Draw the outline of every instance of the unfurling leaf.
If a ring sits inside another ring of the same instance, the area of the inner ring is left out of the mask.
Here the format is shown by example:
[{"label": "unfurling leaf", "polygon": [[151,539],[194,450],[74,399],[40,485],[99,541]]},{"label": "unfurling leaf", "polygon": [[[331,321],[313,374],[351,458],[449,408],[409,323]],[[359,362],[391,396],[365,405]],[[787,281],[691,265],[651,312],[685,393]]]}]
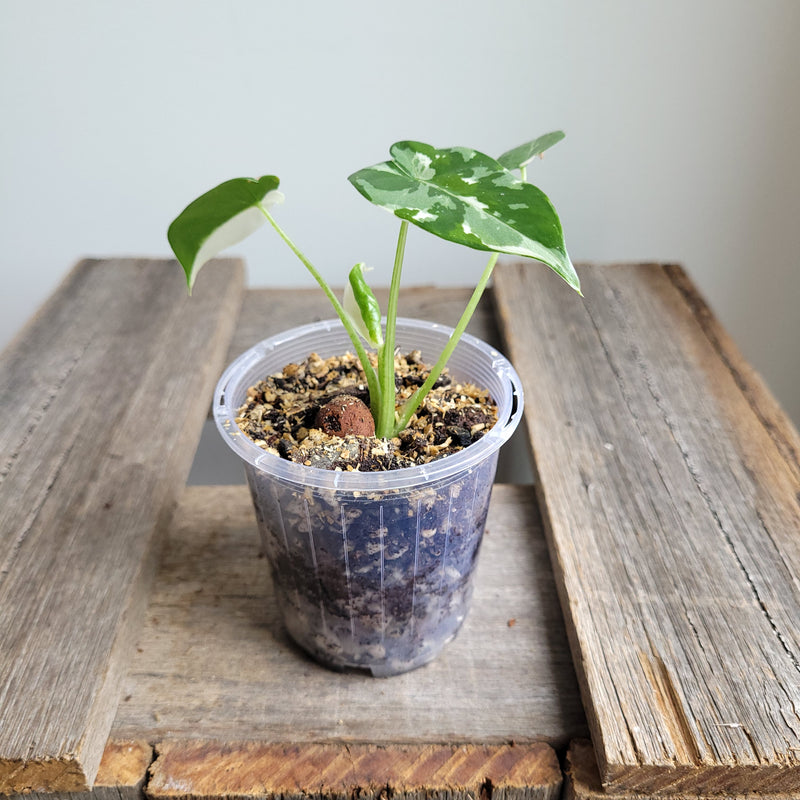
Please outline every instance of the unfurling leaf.
[{"label": "unfurling leaf", "polygon": [[190,294],[199,269],[209,260],[225,249],[241,241],[263,225],[267,221],[259,206],[266,208],[284,201],[283,194],[278,191],[279,179],[275,176],[265,176],[258,179],[238,178],[227,181],[210,190],[195,200],[173,221],[168,230],[168,240],[184,270]]},{"label": "unfurling leaf", "polygon": [[349,274],[349,280],[344,292],[343,307],[358,331],[373,347],[381,347],[384,341],[381,324],[381,312],[377,299],[364,278],[365,264],[361,263],[354,265]]},{"label": "unfurling leaf", "polygon": [[537,156],[541,156],[546,150],[565,138],[565,134],[561,131],[552,131],[504,153],[497,160],[504,168],[511,170],[523,168]]},{"label": "unfurling leaf", "polygon": [[441,238],[476,249],[503,253],[537,259],[550,267],[575,289],[579,290],[579,281],[566,250],[560,220],[547,196],[536,187],[520,180],[491,157],[469,148],[436,149],[424,143],[405,141],[394,144],[390,150],[392,160],[356,172],[348,178],[358,191],[373,203]]}]

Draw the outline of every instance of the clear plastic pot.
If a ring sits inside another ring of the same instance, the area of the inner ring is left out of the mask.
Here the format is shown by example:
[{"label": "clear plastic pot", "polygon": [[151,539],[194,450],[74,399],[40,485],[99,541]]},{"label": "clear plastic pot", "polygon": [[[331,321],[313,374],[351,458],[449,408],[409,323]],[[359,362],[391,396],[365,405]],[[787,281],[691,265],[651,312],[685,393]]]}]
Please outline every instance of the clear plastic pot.
[{"label": "clear plastic pot", "polygon": [[[498,422],[482,439],[459,452],[421,466],[385,472],[337,472],[303,466],[265,452],[240,432],[234,419],[250,385],[315,352],[325,358],[352,350],[351,342],[338,319],[295,328],[260,343],[237,358],[224,373],[217,386],[214,413],[217,426],[229,445],[244,460],[263,545],[272,569],[275,593],[286,629],[294,640],[320,663],[336,669],[359,668],[382,677],[404,672],[430,662],[456,633],[465,619],[472,593],[472,576],[482,537],[500,446],[509,438],[521,418],[523,401],[518,374],[500,353],[472,336],[464,334],[447,366],[454,378],[488,389],[498,408]],[[434,363],[451,333],[448,327],[416,320],[398,319],[396,344],[402,353],[419,348],[426,363]]]}]

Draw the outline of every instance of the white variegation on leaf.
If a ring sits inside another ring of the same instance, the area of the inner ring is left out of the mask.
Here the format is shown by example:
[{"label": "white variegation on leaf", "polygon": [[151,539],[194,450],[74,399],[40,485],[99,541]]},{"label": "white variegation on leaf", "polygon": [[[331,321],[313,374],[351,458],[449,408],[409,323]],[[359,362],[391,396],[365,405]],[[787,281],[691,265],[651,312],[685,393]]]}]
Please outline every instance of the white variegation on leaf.
[{"label": "white variegation on leaf", "polygon": [[369,200],[417,226],[446,240],[476,249],[532,258],[547,264],[570,285],[579,290],[579,281],[566,250],[560,220],[548,197],[536,187],[519,179],[494,159],[478,151],[461,147],[438,149],[424,143],[405,141],[396,143],[390,150],[392,160],[355,172],[349,179],[356,189]]},{"label": "white variegation on leaf", "polygon": [[208,261],[227,248],[242,241],[265,224],[266,219],[260,209],[256,207],[252,207],[234,216],[217,228],[204,240],[197,253],[191,267],[192,271],[192,284],[200,268]]},{"label": "white variegation on leaf", "polygon": [[278,190],[279,179],[275,176],[265,176],[259,179],[239,178],[224,182],[195,200],[173,221],[168,230],[168,239],[185,272],[190,293],[201,267],[225,249],[243,240],[268,221],[263,210],[282,202],[285,196]]}]

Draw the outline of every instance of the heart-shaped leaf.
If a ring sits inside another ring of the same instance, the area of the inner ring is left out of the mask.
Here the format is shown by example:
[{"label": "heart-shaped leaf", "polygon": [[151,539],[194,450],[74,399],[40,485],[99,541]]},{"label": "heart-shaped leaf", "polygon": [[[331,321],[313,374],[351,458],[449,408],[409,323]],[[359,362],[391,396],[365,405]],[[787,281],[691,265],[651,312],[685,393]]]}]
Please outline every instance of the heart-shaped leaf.
[{"label": "heart-shaped leaf", "polygon": [[468,148],[437,149],[424,143],[405,141],[394,144],[390,150],[392,160],[356,172],[348,178],[358,191],[373,203],[441,238],[476,249],[529,257],[546,263],[569,284],[579,290],[579,281],[565,248],[561,223],[547,196],[536,187],[520,180],[489,156]]},{"label": "heart-shaped leaf", "polygon": [[548,149],[566,137],[562,131],[552,131],[504,153],[496,160],[508,170],[520,169],[532,161],[536,156],[540,156]]},{"label": "heart-shaped leaf", "polygon": [[189,204],[172,223],[168,230],[168,240],[185,273],[190,294],[199,269],[209,260],[225,249],[241,241],[263,225],[267,221],[259,206],[265,208],[283,201],[283,194],[278,191],[279,179],[275,176],[264,176],[258,179],[238,178],[227,181],[210,190]]}]

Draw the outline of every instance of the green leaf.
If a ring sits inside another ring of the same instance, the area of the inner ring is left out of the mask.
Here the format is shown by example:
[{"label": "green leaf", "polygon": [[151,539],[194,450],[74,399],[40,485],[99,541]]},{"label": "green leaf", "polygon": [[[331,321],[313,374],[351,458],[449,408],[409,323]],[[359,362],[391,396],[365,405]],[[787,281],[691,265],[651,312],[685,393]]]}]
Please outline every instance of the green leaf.
[{"label": "green leaf", "polygon": [[210,190],[189,204],[168,228],[168,240],[178,260],[184,269],[190,294],[200,268],[209,260],[225,249],[241,241],[263,225],[267,221],[259,206],[268,207],[283,201],[283,194],[278,191],[279,179],[275,176],[265,176],[256,180],[248,178],[238,178],[227,181]]},{"label": "green leaf", "polygon": [[532,161],[535,157],[540,156],[548,149],[566,137],[562,131],[552,131],[502,154],[497,160],[503,167],[509,170],[520,169]]},{"label": "green leaf", "polygon": [[579,290],[579,281],[566,251],[560,220],[547,196],[536,187],[520,180],[489,156],[467,148],[436,149],[424,143],[405,141],[394,144],[390,149],[392,160],[356,172],[348,178],[358,191],[373,203],[441,238],[476,249],[532,258],[547,264],[575,289]]}]

